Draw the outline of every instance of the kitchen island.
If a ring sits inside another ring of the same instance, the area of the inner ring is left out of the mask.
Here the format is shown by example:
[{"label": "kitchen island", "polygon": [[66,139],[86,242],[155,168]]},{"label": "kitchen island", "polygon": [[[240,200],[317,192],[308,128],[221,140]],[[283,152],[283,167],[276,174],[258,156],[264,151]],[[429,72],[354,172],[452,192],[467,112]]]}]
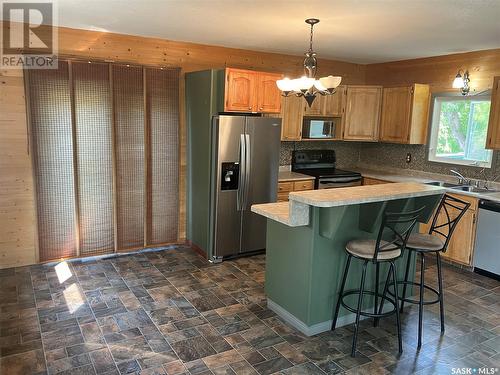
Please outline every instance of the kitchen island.
[{"label": "kitchen island", "polygon": [[[343,271],[347,257],[343,247],[350,239],[361,239],[376,238],[384,212],[394,212],[426,207],[419,221],[427,223],[445,191],[443,188],[415,183],[395,183],[385,185],[377,185],[295,192],[290,193],[289,202],[252,205],[252,211],[268,218],[267,223],[266,262],[266,278],[265,287],[268,300],[268,307],[289,323],[307,335],[313,335],[330,329],[333,313],[333,307],[337,300]],[[345,290],[359,287],[362,262],[352,261]],[[341,308],[337,326],[348,324],[354,321],[354,315]],[[372,289],[374,285],[374,267],[368,267],[366,289]],[[399,279],[404,273],[403,256],[396,262]],[[381,268],[381,273],[379,290],[382,290],[387,268],[384,263]],[[365,309],[373,305],[373,298],[365,298]],[[353,296],[347,302],[354,305],[355,297]],[[414,273],[414,264],[411,270],[411,277]]]}]

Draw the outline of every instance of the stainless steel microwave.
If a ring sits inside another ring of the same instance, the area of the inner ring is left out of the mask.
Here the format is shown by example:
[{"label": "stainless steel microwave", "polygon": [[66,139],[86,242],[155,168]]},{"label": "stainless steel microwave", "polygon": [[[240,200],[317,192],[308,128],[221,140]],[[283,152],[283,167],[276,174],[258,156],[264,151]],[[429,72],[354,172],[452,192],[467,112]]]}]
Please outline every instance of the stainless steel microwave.
[{"label": "stainless steel microwave", "polygon": [[340,118],[305,117],[303,120],[302,134],[302,138],[309,139],[331,139],[335,138],[335,133],[337,125],[340,125]]}]

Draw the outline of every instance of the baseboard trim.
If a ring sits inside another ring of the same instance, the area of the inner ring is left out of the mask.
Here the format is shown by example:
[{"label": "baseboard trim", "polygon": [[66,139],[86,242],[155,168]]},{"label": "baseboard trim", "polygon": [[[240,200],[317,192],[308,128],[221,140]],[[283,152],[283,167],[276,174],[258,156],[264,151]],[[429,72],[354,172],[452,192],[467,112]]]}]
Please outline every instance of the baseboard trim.
[{"label": "baseboard trim", "polygon": [[[331,330],[332,319],[309,326],[289,312],[281,306],[273,301],[267,297],[267,304],[268,308],[274,312],[286,322],[307,336],[312,336],[324,332]],[[337,319],[337,327],[345,326],[354,322],[355,320],[355,314],[350,313]],[[366,317],[361,317],[361,320],[366,319]]]}]

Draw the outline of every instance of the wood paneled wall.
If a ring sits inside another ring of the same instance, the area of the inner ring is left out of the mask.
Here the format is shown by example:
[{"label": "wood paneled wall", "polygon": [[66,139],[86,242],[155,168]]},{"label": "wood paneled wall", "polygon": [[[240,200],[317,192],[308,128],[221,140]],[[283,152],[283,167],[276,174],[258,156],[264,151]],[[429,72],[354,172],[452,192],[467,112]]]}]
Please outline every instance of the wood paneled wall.
[{"label": "wood paneled wall", "polygon": [[[180,161],[180,239],[185,235],[185,202],[186,138],[184,114],[184,72],[229,66],[234,67],[280,72],[291,75],[301,74],[303,57],[172,41],[160,39],[66,28],[59,28],[59,54],[68,57],[75,57],[181,68],[180,97]],[[31,162],[29,153],[22,72],[12,71],[0,71],[0,268],[37,263],[35,228],[35,206],[33,196],[33,183]],[[472,87],[482,89],[490,87],[493,75],[500,75],[500,49],[380,64],[363,65],[319,59],[319,74],[337,74],[343,76],[343,84],[379,84],[386,85],[417,82],[430,84],[434,91],[450,89],[451,83],[459,68],[470,70]]]},{"label": "wood paneled wall", "polygon": [[[186,137],[184,113],[184,72],[215,68],[223,68],[227,66],[279,72],[296,75],[301,74],[303,57],[179,42],[159,39],[66,28],[58,28],[60,56],[134,63],[140,64],[181,68],[180,97],[180,183],[180,213],[179,238],[185,237],[185,205]],[[21,71],[1,71],[0,117],[0,268],[30,264],[37,262],[35,227],[35,206],[33,196],[33,183],[31,161],[28,152],[28,142],[24,95],[23,79]],[[326,60],[319,60],[319,74],[342,74],[344,83],[359,84],[365,81],[365,66],[357,64]]]},{"label": "wood paneled wall", "polygon": [[37,261],[35,241],[35,213],[32,170],[30,156],[28,152],[28,136],[26,120],[24,86],[22,71],[12,70],[0,71],[0,268],[4,268],[24,264],[31,264]]},{"label": "wood paneled wall", "polygon": [[409,60],[366,65],[366,84],[393,85],[409,83],[422,83],[431,85],[431,91],[436,92],[452,90],[452,82],[456,75],[459,69],[465,70],[469,71],[471,80],[470,84],[472,89],[479,91],[491,88],[493,81],[493,77],[500,75],[500,49],[472,52]]}]

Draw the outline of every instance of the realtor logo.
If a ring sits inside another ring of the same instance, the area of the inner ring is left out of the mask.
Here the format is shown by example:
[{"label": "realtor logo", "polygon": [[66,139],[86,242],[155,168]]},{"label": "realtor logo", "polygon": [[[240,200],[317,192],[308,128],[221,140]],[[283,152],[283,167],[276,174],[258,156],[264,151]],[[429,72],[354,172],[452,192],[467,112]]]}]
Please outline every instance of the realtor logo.
[{"label": "realtor logo", "polygon": [[56,50],[57,44],[57,36],[55,30],[52,26],[55,26],[55,10],[54,3],[50,2],[38,2],[2,1],[2,44],[0,60],[0,68],[49,69],[53,69],[57,68]]}]

